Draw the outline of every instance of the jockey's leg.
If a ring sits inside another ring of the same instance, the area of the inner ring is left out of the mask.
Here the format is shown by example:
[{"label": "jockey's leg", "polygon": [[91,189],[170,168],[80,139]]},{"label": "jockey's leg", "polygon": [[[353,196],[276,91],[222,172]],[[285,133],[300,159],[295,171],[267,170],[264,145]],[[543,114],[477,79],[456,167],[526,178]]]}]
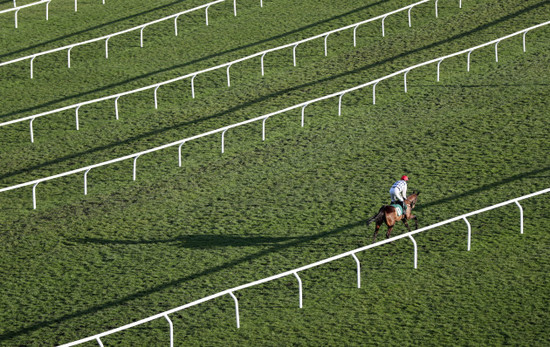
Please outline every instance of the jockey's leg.
[{"label": "jockey's leg", "polygon": [[398,201],[398,202],[401,206],[403,209],[403,214],[406,215],[406,205],[404,200],[400,200],[402,201]]}]

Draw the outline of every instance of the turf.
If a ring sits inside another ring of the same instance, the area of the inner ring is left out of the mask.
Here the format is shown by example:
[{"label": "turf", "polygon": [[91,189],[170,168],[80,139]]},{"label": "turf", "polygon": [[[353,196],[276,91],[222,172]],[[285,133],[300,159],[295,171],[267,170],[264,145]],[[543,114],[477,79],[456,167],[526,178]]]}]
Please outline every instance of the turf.
[{"label": "turf", "polygon": [[[308,106],[303,129],[298,110],[267,120],[267,141],[261,142],[261,123],[228,131],[222,156],[219,135],[185,144],[182,168],[178,167],[176,147],[141,157],[138,162],[137,181],[132,182],[132,161],[90,171],[87,197],[83,195],[82,174],[38,185],[38,209],[33,211],[30,187],[1,194],[0,269],[0,345],[56,345],[114,328],[229,288],[320,260],[371,243],[373,230],[363,224],[388,198],[389,185],[404,172],[411,177],[410,188],[422,191],[417,209],[421,227],[550,186],[548,101],[549,27],[527,34],[527,52],[522,52],[521,36],[499,44],[499,62],[495,63],[493,46],[472,53],[472,70],[466,73],[466,56],[447,60],[441,66],[441,82],[435,82],[435,65],[415,70],[408,74],[408,93],[404,93],[402,77],[379,83],[374,106],[371,88],[345,95],[342,117],[337,117],[337,99]],[[304,286],[304,308],[299,310],[297,280],[291,277],[236,293],[240,301],[241,329],[235,327],[234,302],[227,296],[172,315],[177,345],[549,345],[549,238],[546,226],[549,214],[544,195],[525,201],[525,234],[519,234],[519,211],[514,205],[471,218],[473,230],[472,251],[466,252],[466,224],[460,222],[418,235],[419,269],[412,269],[412,244],[406,239],[358,255],[362,264],[362,287],[357,289],[354,259],[342,260],[300,273]],[[231,87],[227,89],[224,69],[196,78],[196,99],[191,98],[189,81],[159,89],[159,110],[153,108],[152,91],[120,99],[120,120],[115,121],[112,102],[80,108],[80,131],[74,130],[74,113],[68,112],[34,121],[36,141],[30,144],[27,123],[3,128],[0,175],[2,187],[111,159],[257,116],[368,81],[419,62],[461,50],[548,20],[550,7],[547,1],[464,1],[460,10],[455,1],[440,1],[439,19],[434,18],[432,3],[413,9],[413,28],[408,28],[406,14],[386,18],[386,36],[381,38],[379,22],[358,29],[358,46],[353,48],[351,31],[329,37],[329,55],[324,58],[322,40],[298,46],[296,67],[292,66],[292,50],[266,55],[266,76],[260,76],[259,59],[231,67]],[[181,20],[180,35],[174,38],[172,21],[146,29],[145,48],[139,48],[139,33],[111,40],[109,60],[105,60],[102,44],[72,50],[72,69],[66,68],[66,53],[35,59],[35,78],[30,80],[27,62],[0,68],[2,104],[0,119],[4,121],[165,80],[378,15],[409,4],[404,1],[265,1],[262,9],[256,1],[241,1],[235,18],[231,2],[211,7],[208,28],[202,12]],[[52,2],[49,22],[43,21],[43,10],[20,12],[19,29],[13,29],[13,17],[0,17],[1,61],[119,30],[202,4],[198,1],[123,1],[113,2],[79,1],[79,11],[74,14],[72,1]],[[104,345],[159,345],[168,343],[168,322],[160,320],[103,339]],[[401,225],[393,233],[404,233]]]}]

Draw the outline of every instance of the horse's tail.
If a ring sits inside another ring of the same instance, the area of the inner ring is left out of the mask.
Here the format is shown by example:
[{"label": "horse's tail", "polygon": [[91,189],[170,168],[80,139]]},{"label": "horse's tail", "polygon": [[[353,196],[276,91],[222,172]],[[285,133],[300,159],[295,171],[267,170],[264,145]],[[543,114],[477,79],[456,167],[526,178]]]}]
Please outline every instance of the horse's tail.
[{"label": "horse's tail", "polygon": [[377,224],[382,222],[384,217],[384,207],[385,206],[381,207],[377,215],[376,215],[368,220],[367,220],[366,224],[367,226],[374,221],[377,223]]}]

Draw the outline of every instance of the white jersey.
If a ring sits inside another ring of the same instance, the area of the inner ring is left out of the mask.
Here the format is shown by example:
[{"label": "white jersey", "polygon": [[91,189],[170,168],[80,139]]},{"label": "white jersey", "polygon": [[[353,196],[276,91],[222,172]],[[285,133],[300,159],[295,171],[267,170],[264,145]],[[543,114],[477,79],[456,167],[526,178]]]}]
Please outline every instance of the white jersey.
[{"label": "white jersey", "polygon": [[406,196],[407,190],[407,182],[403,180],[399,180],[394,183],[390,189],[390,193],[392,201],[403,201],[406,199],[407,195]]}]

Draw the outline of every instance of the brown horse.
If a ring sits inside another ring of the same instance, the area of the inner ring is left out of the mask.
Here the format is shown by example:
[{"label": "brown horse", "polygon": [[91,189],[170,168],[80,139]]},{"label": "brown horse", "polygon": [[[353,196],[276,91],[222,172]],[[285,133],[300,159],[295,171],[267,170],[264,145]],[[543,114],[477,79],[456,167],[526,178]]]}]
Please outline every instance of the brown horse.
[{"label": "brown horse", "polygon": [[409,195],[405,201],[407,208],[406,213],[399,216],[397,216],[397,209],[390,205],[385,205],[381,207],[377,215],[371,218],[367,222],[367,227],[371,222],[375,221],[376,225],[373,239],[373,243],[375,241],[381,225],[385,222],[388,227],[386,237],[389,238],[391,232],[396,222],[402,220],[410,233],[411,230],[406,220],[415,219],[416,229],[418,229],[418,223],[416,215],[412,215],[412,210],[415,206],[418,196],[420,192]]}]

